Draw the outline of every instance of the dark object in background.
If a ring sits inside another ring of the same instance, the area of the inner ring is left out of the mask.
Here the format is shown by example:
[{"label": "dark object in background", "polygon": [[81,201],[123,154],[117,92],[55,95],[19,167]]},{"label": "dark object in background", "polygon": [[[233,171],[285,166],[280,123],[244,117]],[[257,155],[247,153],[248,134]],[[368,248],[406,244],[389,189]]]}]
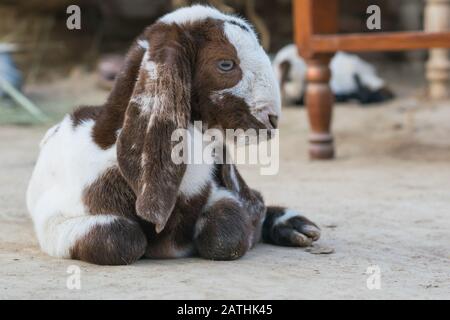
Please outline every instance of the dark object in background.
[{"label": "dark object in background", "polygon": [[[354,93],[348,94],[343,94],[335,93],[335,102],[341,102],[358,101],[361,105],[365,105],[384,102],[393,99],[395,96],[391,90],[385,87],[377,90],[372,90],[363,84],[361,80],[359,75],[355,74],[354,77],[357,89]],[[303,97],[302,99],[302,105],[303,103]]]},{"label": "dark object in background", "polygon": [[[0,77],[5,80],[17,89],[21,91],[22,83],[22,76],[20,72],[16,66],[9,52],[2,52],[0,47]],[[0,97],[4,97],[6,95],[3,91],[0,86]]]},{"label": "dark object in background", "polygon": [[108,90],[112,89],[115,79],[117,75],[120,71],[124,63],[124,56],[119,54],[109,54],[111,55],[106,55],[100,58],[97,66],[98,82],[100,87],[104,89]]}]

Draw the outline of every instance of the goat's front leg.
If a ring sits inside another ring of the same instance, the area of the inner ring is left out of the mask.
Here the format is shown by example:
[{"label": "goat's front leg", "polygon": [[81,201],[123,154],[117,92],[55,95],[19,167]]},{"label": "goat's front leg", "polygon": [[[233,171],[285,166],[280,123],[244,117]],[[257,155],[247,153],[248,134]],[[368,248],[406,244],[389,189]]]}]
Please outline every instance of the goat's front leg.
[{"label": "goat's front leg", "polygon": [[213,190],[211,191],[210,198],[206,207],[197,221],[195,231],[195,242],[198,253],[205,258],[217,260],[232,260],[240,257],[256,243],[260,240],[262,225],[265,215],[265,208],[263,200],[259,193],[249,188],[239,174],[234,165],[230,164],[222,164],[216,166],[216,179]]},{"label": "goat's front leg", "polygon": [[251,246],[251,239],[253,227],[248,215],[240,202],[236,199],[232,193],[224,189],[214,190],[208,202],[207,206],[200,216],[196,223],[194,239],[195,246],[199,255],[204,258],[215,260],[234,260],[244,255]]},{"label": "goat's front leg", "polygon": [[262,197],[259,192],[248,187],[234,165],[223,165],[221,169],[222,184],[237,194],[250,217],[253,226],[252,235],[252,245],[256,244],[260,239],[262,234],[262,240],[267,243],[284,246],[296,246],[303,247],[308,246],[319,239],[320,235],[320,228],[314,223],[304,216],[298,211],[282,207],[274,206],[265,207]]},{"label": "goat's front leg", "polygon": [[235,165],[231,164],[223,164],[220,168],[221,185],[236,196],[244,210],[243,211],[248,217],[251,223],[250,248],[260,241],[262,232],[262,227],[266,214],[266,209],[262,195],[257,191],[249,188],[245,181],[239,173]]},{"label": "goat's front leg", "polygon": [[282,207],[268,206],[266,212],[266,217],[264,221],[262,232],[262,237],[264,242],[282,246],[290,246],[303,247],[310,246],[313,242],[318,240],[320,236],[320,228],[314,223],[302,215],[300,212]]}]

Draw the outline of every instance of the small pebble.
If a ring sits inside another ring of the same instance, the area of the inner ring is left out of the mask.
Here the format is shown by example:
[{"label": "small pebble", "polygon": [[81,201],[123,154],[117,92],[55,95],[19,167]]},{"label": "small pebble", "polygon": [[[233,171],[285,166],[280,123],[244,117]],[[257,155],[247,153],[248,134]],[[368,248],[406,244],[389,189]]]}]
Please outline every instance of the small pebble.
[{"label": "small pebble", "polygon": [[314,246],[306,249],[306,251],[312,254],[331,254],[335,252],[335,250],[334,249],[330,247],[318,246]]}]

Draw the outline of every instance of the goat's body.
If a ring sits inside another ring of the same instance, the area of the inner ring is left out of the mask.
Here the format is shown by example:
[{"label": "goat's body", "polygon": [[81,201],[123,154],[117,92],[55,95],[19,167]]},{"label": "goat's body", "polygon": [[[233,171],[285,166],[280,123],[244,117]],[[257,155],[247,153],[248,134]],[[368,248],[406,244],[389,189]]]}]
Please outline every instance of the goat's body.
[{"label": "goat's body", "polygon": [[[136,213],[134,192],[122,176],[117,163],[116,143],[104,150],[92,138],[94,128],[98,119],[94,117],[78,123],[70,116],[66,116],[62,122],[48,130],[41,144],[41,150],[27,191],[27,205],[33,220],[38,240],[43,251],[54,257],[79,259],[100,264],[128,264],[144,256],[151,258],[179,258],[199,253],[204,257],[215,259],[233,259],[241,256],[258,242],[263,234],[262,228],[266,213],[271,217],[265,225],[266,242],[291,244],[293,240],[277,237],[277,226],[286,231],[286,219],[303,219],[299,213],[279,208],[266,208],[259,193],[247,187],[233,164],[215,164],[209,159],[203,163],[188,165],[180,186],[177,202],[165,229],[160,233],[156,233],[154,225],[140,218]],[[308,220],[310,236],[314,237],[319,230]],[[305,241],[306,237],[294,241]]]},{"label": "goat's body", "polygon": [[105,150],[99,147],[92,138],[96,119],[86,119],[77,125],[70,116],[66,116],[62,122],[48,130],[41,144],[41,150],[27,191],[27,205],[33,221],[39,242],[43,250],[50,255],[63,258],[73,258],[77,243],[89,236],[98,228],[107,229],[120,221],[123,225],[123,219],[127,219],[129,223],[139,225],[145,235],[147,241],[145,252],[147,257],[162,258],[180,257],[194,254],[194,234],[201,232],[195,225],[200,215],[207,208],[222,200],[233,201],[240,205],[239,197],[231,190],[224,189],[216,178],[218,168],[210,159],[204,163],[188,165],[181,184],[176,208],[164,231],[158,234],[154,231],[154,226],[138,217],[134,208],[135,198],[131,189],[121,175],[117,164],[116,143]]}]

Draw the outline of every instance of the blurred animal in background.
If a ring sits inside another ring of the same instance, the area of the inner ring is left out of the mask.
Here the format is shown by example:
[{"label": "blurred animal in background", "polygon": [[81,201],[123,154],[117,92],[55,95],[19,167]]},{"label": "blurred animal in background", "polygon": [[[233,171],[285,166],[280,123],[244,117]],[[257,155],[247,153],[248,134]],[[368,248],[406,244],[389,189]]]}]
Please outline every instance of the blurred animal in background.
[{"label": "blurred animal in background", "polygon": [[[332,74],[330,85],[337,102],[345,102],[355,100],[364,105],[388,101],[394,97],[393,93],[386,85],[384,80],[378,76],[375,67],[357,56],[343,52],[337,52],[331,61],[330,66]],[[303,105],[307,67],[305,62],[298,54],[297,48],[294,44],[290,44],[281,49],[275,57],[273,62],[274,70],[279,81],[284,101],[292,102],[299,105]]]},{"label": "blurred animal in background", "polygon": [[[0,44],[0,78],[1,78],[17,89],[20,90],[22,86],[22,76],[20,72],[16,66],[11,56],[10,51],[11,48],[9,46]],[[6,96],[5,92],[3,91],[0,85],[0,97]]]}]

